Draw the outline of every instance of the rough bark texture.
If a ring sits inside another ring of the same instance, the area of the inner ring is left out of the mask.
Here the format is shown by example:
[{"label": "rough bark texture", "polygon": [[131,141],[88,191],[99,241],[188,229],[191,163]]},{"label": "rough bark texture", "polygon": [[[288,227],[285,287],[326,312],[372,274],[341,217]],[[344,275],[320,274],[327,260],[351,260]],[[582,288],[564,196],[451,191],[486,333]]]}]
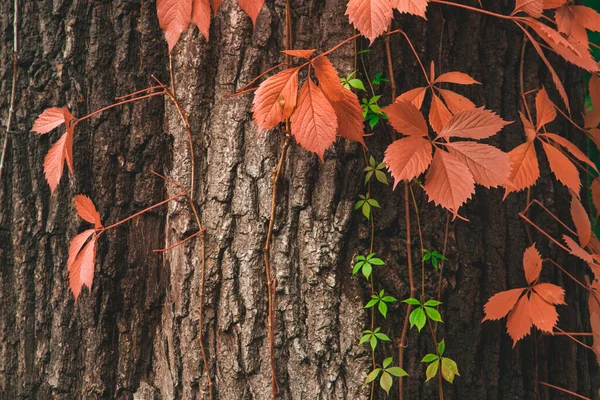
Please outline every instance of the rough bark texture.
[{"label": "rough bark texture", "polygon": [[[44,179],[42,165],[45,154],[62,132],[41,136],[29,133],[33,119],[46,107],[67,105],[77,117],[112,103],[114,97],[151,85],[151,74],[169,82],[167,47],[159,31],[154,1],[20,1],[21,13],[16,117],[0,199],[0,397],[4,399],[207,399],[208,389],[198,342],[201,242],[196,239],[162,256],[151,251],[177,242],[197,230],[186,201],[177,201],[106,234],[100,241],[93,288],[75,304],[68,288],[66,261],[69,240],[86,225],[76,218],[71,198],[79,192],[91,196],[108,225],[178,191],[149,173],[154,168],[189,187],[191,166],[187,136],[174,107],[160,97],[104,113],[77,127],[74,143],[76,179],[65,176],[53,197]],[[283,141],[280,130],[258,134],[250,113],[252,96],[224,97],[282,59],[285,27],[284,1],[266,2],[255,27],[231,0],[224,3],[212,24],[209,44],[193,27],[172,53],[177,96],[190,115],[196,155],[195,196],[207,234],[203,337],[217,399],[267,399],[271,390],[267,330],[267,301],[262,252],[270,213],[273,170]],[[369,390],[361,384],[370,367],[370,351],[357,343],[370,318],[362,306],[371,293],[363,280],[350,276],[351,258],[368,250],[369,230],[363,218],[351,209],[362,188],[363,154],[359,146],[340,139],[323,163],[293,144],[286,158],[279,196],[271,257],[277,283],[275,339],[278,383],[282,399],[363,399]],[[501,322],[481,324],[483,303],[495,292],[525,284],[520,260],[528,239],[517,213],[525,206],[525,194],[515,194],[502,203],[500,190],[480,190],[463,212],[471,221],[452,223],[442,284],[443,323],[437,333],[448,342],[447,354],[458,362],[461,375],[453,385],[444,385],[446,399],[570,398],[558,392],[536,387],[536,377],[590,397],[597,389],[595,356],[565,338],[535,335],[513,348]],[[439,69],[466,71],[484,84],[461,91],[509,120],[517,119],[522,34],[508,22],[431,4],[426,21],[398,15],[395,23],[408,31],[424,61],[435,60]],[[375,270],[376,285],[400,299],[408,296],[403,195],[378,186],[373,193],[384,208],[375,212],[375,251],[387,264]],[[353,33],[344,16],[345,0],[306,1],[292,0],[294,47],[326,50]],[[407,399],[428,399],[437,397],[436,381],[425,383],[420,357],[433,350],[428,333],[418,337],[413,330],[410,334],[405,366]],[[12,1],[0,2],[0,117],[7,115],[11,75]],[[565,285],[569,307],[560,307],[560,326],[567,331],[589,331],[584,292],[554,272],[545,271],[545,278]],[[423,83],[421,72],[403,39],[395,36],[392,42],[395,75],[401,92]],[[446,213],[430,205],[417,189],[426,249],[442,249]],[[554,209],[566,210],[567,191],[552,180],[546,166],[542,178],[531,194]],[[572,98],[573,116],[582,114],[583,75],[552,58]],[[553,84],[531,46],[526,47],[525,91]],[[382,40],[363,58],[370,74],[387,71]],[[400,338],[404,308],[394,305],[386,321],[376,320],[392,338]],[[350,43],[331,56],[341,74],[354,69],[355,49]],[[494,140],[506,151],[524,140],[516,123]],[[381,128],[366,143],[380,161],[390,133]],[[533,232],[546,256],[558,256],[581,278],[584,268],[560,254]],[[438,276],[427,267],[426,294],[435,297]],[[398,353],[395,344],[378,346],[377,358]],[[495,11],[510,13],[512,2],[494,2]],[[419,241],[415,234],[412,259],[419,260]],[[387,86],[380,104],[390,103]],[[416,263],[416,280],[420,286],[420,264]],[[557,125],[556,129],[565,134],[573,129]]]}]

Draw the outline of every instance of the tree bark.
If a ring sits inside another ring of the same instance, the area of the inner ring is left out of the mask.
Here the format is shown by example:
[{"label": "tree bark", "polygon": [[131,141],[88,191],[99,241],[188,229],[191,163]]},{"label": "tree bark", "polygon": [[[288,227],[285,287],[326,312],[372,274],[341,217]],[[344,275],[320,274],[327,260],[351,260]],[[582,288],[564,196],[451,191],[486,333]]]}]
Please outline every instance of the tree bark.
[{"label": "tree bark", "polygon": [[[112,103],[116,97],[154,84],[151,75],[169,83],[169,60],[153,2],[135,1],[20,1],[18,79],[15,116],[0,197],[0,399],[207,399],[209,391],[198,340],[203,339],[216,399],[267,399],[270,395],[269,342],[267,332],[267,292],[262,254],[271,208],[272,175],[285,137],[280,129],[259,133],[251,118],[252,95],[224,97],[283,59],[280,50],[285,48],[285,1],[266,2],[255,27],[233,1],[224,2],[212,23],[209,43],[191,26],[172,52],[176,95],[189,114],[195,154],[195,200],[206,234],[206,276],[203,327],[199,325],[202,243],[198,238],[161,255],[151,251],[176,243],[198,230],[189,206],[182,198],[106,233],[99,242],[93,289],[75,302],[69,290],[66,263],[70,239],[88,225],[76,216],[71,198],[80,192],[91,197],[108,225],[179,192],[149,172],[155,169],[189,188],[192,164],[187,133],[174,106],[167,99],[155,98],[111,110],[77,126],[74,142],[75,178],[64,175],[53,197],[43,176],[43,158],[62,131],[42,136],[28,132],[36,116],[49,106],[66,106],[79,117]],[[361,385],[371,367],[370,349],[358,343],[364,329],[369,329],[370,315],[362,307],[371,294],[366,282],[351,275],[352,258],[369,250],[370,228],[352,206],[364,189],[361,172],[365,165],[360,145],[340,139],[322,162],[293,143],[287,153],[279,188],[271,256],[276,285],[275,352],[280,399],[368,399],[369,387]],[[570,396],[535,384],[545,381],[591,397],[598,385],[595,355],[564,337],[540,336],[537,332],[513,348],[502,321],[481,323],[484,302],[498,291],[525,286],[521,255],[530,242],[518,213],[526,205],[526,193],[512,194],[503,203],[501,190],[479,190],[461,213],[470,220],[451,222],[442,282],[443,319],[436,334],[447,341],[447,355],[457,361],[461,376],[444,387],[445,399],[566,399]],[[483,85],[456,89],[508,120],[518,120],[522,32],[509,22],[430,3],[427,20],[397,15],[393,26],[405,29],[426,65],[435,60],[437,71],[466,71]],[[404,209],[402,190],[377,186],[373,193],[383,207],[375,211],[375,253],[387,263],[374,271],[375,285],[400,299],[408,297]],[[308,1],[292,0],[293,46],[324,51],[353,34],[342,0]],[[422,355],[434,351],[429,334],[412,331],[404,360],[406,399],[429,399],[437,397],[436,380],[426,383]],[[12,1],[0,2],[0,118],[7,116],[12,72]],[[565,286],[569,307],[559,307],[559,326],[566,331],[589,331],[585,292],[549,268],[542,277]],[[400,92],[425,84],[422,73],[403,37],[392,37],[395,78]],[[420,189],[415,187],[426,248],[442,251],[447,213],[429,203]],[[543,175],[531,194],[568,219],[569,196],[542,162]],[[583,76],[557,57],[550,57],[569,92],[573,117],[579,122],[583,104]],[[549,74],[529,44],[525,47],[524,91],[545,87],[555,95]],[[375,321],[395,342],[378,346],[377,359],[396,354],[405,308],[395,303],[386,318]],[[332,55],[332,62],[344,75],[356,68],[365,74],[351,42]],[[387,72],[383,40],[378,40],[363,57],[368,73]],[[491,141],[507,151],[524,141],[521,126],[514,122]],[[585,269],[532,232],[545,257],[556,257],[581,279]],[[390,128],[380,127],[367,140],[369,151],[380,161],[390,140]],[[438,274],[428,266],[425,276],[426,297],[436,297]],[[420,286],[420,242],[413,234],[416,283]],[[560,120],[559,131],[586,145],[572,128]],[[502,0],[490,6],[508,15],[514,4]],[[552,234],[559,228],[534,211]],[[380,105],[391,103],[390,92],[386,85]],[[397,398],[396,380],[390,398]]]}]

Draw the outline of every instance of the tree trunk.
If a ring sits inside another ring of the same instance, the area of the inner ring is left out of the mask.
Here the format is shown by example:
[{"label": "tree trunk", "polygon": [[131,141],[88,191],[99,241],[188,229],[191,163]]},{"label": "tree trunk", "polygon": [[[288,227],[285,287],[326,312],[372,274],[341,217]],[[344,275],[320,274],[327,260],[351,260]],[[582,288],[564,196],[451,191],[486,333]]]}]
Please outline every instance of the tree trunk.
[{"label": "tree trunk", "polygon": [[[192,27],[175,47],[172,60],[177,98],[189,113],[195,156],[192,161],[187,134],[176,109],[167,99],[155,98],[107,111],[77,126],[74,142],[75,177],[63,176],[58,191],[52,197],[43,174],[43,158],[62,131],[42,136],[28,132],[36,116],[49,106],[67,106],[78,117],[113,103],[115,97],[155,84],[151,76],[169,83],[169,58],[152,1],[19,1],[19,56],[15,123],[10,138],[0,198],[0,398],[5,399],[208,399],[209,388],[198,340],[203,340],[216,399],[268,399],[271,389],[267,324],[267,292],[262,251],[271,213],[272,175],[285,137],[280,129],[259,134],[251,118],[252,95],[224,97],[283,59],[279,51],[285,48],[285,1],[266,2],[253,31],[252,23],[233,1],[225,1],[212,23],[209,43]],[[352,258],[369,251],[370,227],[352,206],[363,191],[364,156],[359,145],[340,139],[322,162],[293,143],[287,153],[278,191],[271,260],[276,289],[274,350],[280,399],[367,399],[370,387],[361,385],[372,366],[369,347],[358,343],[363,330],[370,328],[370,313],[362,308],[371,293],[365,281],[351,275]],[[564,337],[541,336],[538,331],[513,348],[502,321],[481,323],[484,303],[495,292],[525,285],[521,255],[530,242],[518,213],[526,205],[526,193],[512,194],[503,203],[501,189],[480,190],[461,212],[469,221],[451,221],[442,282],[443,319],[436,335],[447,342],[447,355],[457,361],[461,376],[444,387],[445,399],[570,399],[570,395],[536,385],[539,379],[590,397],[597,389],[595,355]],[[510,22],[430,3],[427,20],[397,15],[394,26],[407,30],[426,66],[434,60],[438,71],[465,71],[483,84],[461,90],[477,104],[498,112],[505,120],[518,120],[520,64],[524,65],[524,91],[545,87],[554,92],[549,74],[529,44],[521,60],[522,32]],[[197,238],[162,255],[151,251],[174,244],[198,230],[187,202],[181,198],[102,235],[99,243],[93,287],[75,302],[69,290],[66,262],[70,240],[88,225],[76,216],[71,198],[80,192],[93,198],[105,224],[111,224],[180,191],[149,173],[157,170],[189,188],[194,164],[195,201],[206,232],[206,275],[203,326],[199,327],[202,272],[202,241]],[[379,185],[373,193],[383,207],[374,211],[376,255],[387,262],[374,271],[375,285],[399,299],[408,298],[404,192]],[[321,53],[354,33],[345,16],[345,0],[310,1],[291,0],[294,48],[315,48]],[[418,361],[428,352],[435,352],[429,333],[410,330],[404,366],[411,377],[404,379],[406,399],[429,399],[437,397],[437,380],[425,383],[425,367]],[[569,307],[559,307],[561,328],[567,331],[589,331],[585,291],[548,269],[542,277],[565,286]],[[7,116],[12,72],[12,1],[0,2],[1,118]],[[426,249],[443,250],[446,213],[429,202],[420,188],[414,186]],[[424,83],[422,73],[403,37],[391,38],[395,77],[400,93]],[[543,175],[530,194],[566,217],[570,197],[542,164]],[[569,92],[573,116],[579,121],[583,105],[583,75],[556,57],[550,57]],[[394,341],[378,345],[377,360],[397,354],[405,307],[394,303],[387,318],[375,320]],[[362,63],[351,42],[332,54],[333,63],[343,75],[357,68],[364,79]],[[369,75],[381,72],[388,77],[384,43],[380,38],[363,57]],[[585,270],[532,231],[544,257],[557,257],[581,278]],[[390,139],[389,129],[381,126],[367,140],[369,151],[380,162]],[[500,133],[495,141],[505,152],[523,142],[522,130],[516,122]],[[416,285],[421,286],[420,245],[414,213],[411,209]],[[425,297],[437,297],[437,272],[426,266]],[[512,11],[512,2],[500,1],[490,5],[506,15]],[[391,102],[389,86],[385,86],[381,106]],[[566,123],[560,132],[581,139]],[[397,379],[389,397],[397,398]],[[552,234],[558,228],[545,220]],[[369,43],[359,40],[357,51]]]}]

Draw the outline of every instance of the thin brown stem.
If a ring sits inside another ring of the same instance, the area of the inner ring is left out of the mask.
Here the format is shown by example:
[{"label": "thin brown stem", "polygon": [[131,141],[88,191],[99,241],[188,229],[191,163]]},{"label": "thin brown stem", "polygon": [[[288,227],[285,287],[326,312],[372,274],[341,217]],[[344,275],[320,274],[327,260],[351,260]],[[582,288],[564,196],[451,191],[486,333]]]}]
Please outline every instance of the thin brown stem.
[{"label": "thin brown stem", "polygon": [[581,282],[567,271],[560,265],[553,260],[549,258],[547,258],[543,261],[549,262],[555,266],[564,273],[572,280],[583,288],[587,291],[590,291],[589,287],[584,284]]},{"label": "thin brown stem", "polygon": [[[405,32],[401,30],[398,30],[394,32],[396,32],[400,33],[404,36],[408,43],[412,51],[422,70],[424,76],[427,82],[428,86],[429,86],[433,85],[429,78],[429,75],[426,70],[414,46],[412,42],[408,36]],[[391,31],[390,34],[392,33]]]},{"label": "thin brown stem", "polygon": [[160,249],[154,249],[153,252],[157,253],[166,252],[171,250],[183,244],[206,231],[206,230],[207,229],[203,228],[202,229],[189,236],[182,240],[166,248]]},{"label": "thin brown stem", "polygon": [[[393,63],[391,53],[391,39],[389,35],[386,35],[385,40],[386,53],[388,66],[388,73],[390,82],[391,90],[391,94],[392,102],[394,102],[396,97],[396,87],[393,67]],[[389,30],[392,31],[392,22],[390,22]]]},{"label": "thin brown stem", "polygon": [[155,90],[160,89],[163,87],[158,85],[157,85],[155,86],[154,86],[139,90],[125,95],[119,96],[115,98],[115,101],[120,101],[128,98],[137,96],[137,95]]},{"label": "thin brown stem", "polygon": [[10,101],[6,125],[6,133],[2,147],[0,158],[0,184],[2,181],[2,176],[10,133],[12,128],[12,121],[14,114],[14,107],[16,95],[16,88],[18,72],[17,66],[18,58],[18,23],[19,13],[18,0],[14,0],[13,7],[14,7],[13,14],[13,43],[12,62],[13,66],[12,77]]},{"label": "thin brown stem", "polygon": [[570,250],[555,239],[544,230],[532,221],[522,212],[518,215],[527,222],[550,240],[559,247],[565,251],[570,254],[571,252]]},{"label": "thin brown stem", "polygon": [[544,335],[553,336],[567,336],[565,335],[575,336],[592,337],[594,334],[591,332],[555,332],[549,333],[543,332]]},{"label": "thin brown stem", "polygon": [[538,381],[539,384],[545,386],[549,387],[568,394],[578,398],[581,399],[587,400],[591,400],[590,398],[583,396],[566,389],[547,383],[546,382]]},{"label": "thin brown stem", "polygon": [[102,231],[106,231],[115,228],[120,225],[130,220],[147,212],[151,210],[167,203],[177,198],[186,196],[186,193],[180,193],[167,199],[155,204],[140,211],[126,218],[106,227],[102,228]]},{"label": "thin brown stem", "polygon": [[424,251],[423,238],[421,226],[420,221],[419,211],[414,193],[411,187],[409,185],[410,192],[412,199],[418,231],[420,243],[421,255],[421,303],[425,302],[424,301],[425,295],[425,268]]},{"label": "thin brown stem", "polygon": [[81,122],[99,114],[110,109],[126,104],[152,97],[167,94],[161,91],[162,92],[157,92],[125,100],[118,102],[100,109],[93,112],[76,120],[73,126],[74,127]]},{"label": "thin brown stem", "polygon": [[[256,88],[246,89],[249,87],[261,78],[267,74],[275,70],[284,66],[288,66],[288,63],[280,63],[268,69],[260,74],[245,85],[237,90],[235,93],[229,94],[224,94],[223,97],[235,97],[247,93],[251,92],[256,90]],[[286,56],[286,58],[288,57],[290,56]]]},{"label": "thin brown stem", "polygon": [[271,398],[274,400],[278,393],[276,374],[276,364],[274,352],[274,284],[271,271],[270,260],[270,249],[273,230],[276,214],[277,199],[279,182],[280,177],[284,163],[286,154],[290,143],[290,136],[286,135],[285,139],[282,145],[279,160],[273,173],[272,182],[272,188],[271,211],[265,244],[263,248],[263,255],[265,267],[265,274],[268,293],[268,333],[271,376]]}]

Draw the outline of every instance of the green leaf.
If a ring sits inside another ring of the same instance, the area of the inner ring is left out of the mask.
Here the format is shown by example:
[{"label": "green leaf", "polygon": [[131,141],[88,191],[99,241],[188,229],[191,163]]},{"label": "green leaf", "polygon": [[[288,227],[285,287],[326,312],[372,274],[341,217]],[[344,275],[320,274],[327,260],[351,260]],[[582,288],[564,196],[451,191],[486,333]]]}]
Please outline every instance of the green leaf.
[{"label": "green leaf", "polygon": [[432,253],[434,257],[435,257],[442,260],[447,260],[447,258],[441,254],[436,251],[433,251]]},{"label": "green leaf", "polygon": [[368,219],[370,219],[371,205],[370,207],[369,200],[368,200],[364,202],[362,206],[362,212],[364,216]]},{"label": "green leaf", "polygon": [[437,355],[429,353],[422,358],[421,362],[425,363],[429,363],[438,359],[439,358]]},{"label": "green leaf", "polygon": [[379,170],[375,170],[375,174],[376,178],[379,182],[387,185],[388,184],[387,175],[383,172]]},{"label": "green leaf", "polygon": [[442,341],[438,343],[438,352],[439,356],[442,356],[444,354],[445,348],[445,340],[443,339]]},{"label": "green leaf", "polygon": [[406,371],[399,367],[392,367],[385,370],[393,376],[399,377],[408,376],[408,374]]},{"label": "green leaf", "polygon": [[355,70],[351,72],[347,75],[346,79],[348,80],[352,79],[355,75],[357,71]]},{"label": "green leaf", "polygon": [[366,279],[370,279],[369,278],[372,272],[372,268],[371,264],[367,263],[366,262],[362,268],[363,275],[364,275]]},{"label": "green leaf", "polygon": [[392,363],[393,359],[393,357],[387,357],[389,358],[385,358],[382,364],[384,369],[385,369]]},{"label": "green leaf", "polygon": [[368,183],[372,176],[374,172],[375,171],[370,171],[366,174],[364,184],[366,185]]},{"label": "green leaf", "polygon": [[444,379],[450,383],[453,383],[453,381],[456,375],[461,376],[459,375],[457,365],[452,359],[448,358],[442,358],[442,366],[441,368],[442,372],[442,376]]},{"label": "green leaf", "polygon": [[433,266],[437,271],[438,267],[438,259],[434,257],[431,260]]},{"label": "green leaf", "polygon": [[368,261],[373,265],[383,265],[385,264],[383,260],[379,258],[372,258]]},{"label": "green leaf", "polygon": [[387,318],[387,314],[388,308],[385,302],[381,301],[380,301],[378,305],[378,309],[380,313],[385,317],[383,318]]},{"label": "green leaf", "polygon": [[426,322],[427,319],[424,311],[422,307],[419,307],[412,311],[409,317],[409,321],[411,325],[411,329],[414,326],[417,326],[419,333],[424,326],[425,326]]},{"label": "green leaf", "polygon": [[373,334],[369,333],[362,336],[359,342],[360,346],[361,345],[365,343],[370,340],[370,339],[372,335]]},{"label": "green leaf", "polygon": [[370,308],[377,304],[380,301],[377,299],[372,299],[374,300],[370,300],[364,307],[365,308]]},{"label": "green leaf", "polygon": [[380,206],[377,200],[375,199],[368,199],[367,201],[370,206],[378,208],[380,208]]},{"label": "green leaf", "polygon": [[372,104],[376,104],[379,99],[380,99],[381,95],[378,95],[374,96],[369,99],[369,103],[370,105]]},{"label": "green leaf", "polygon": [[343,85],[343,87],[349,90],[350,90],[350,87],[348,83],[344,82],[342,85]]},{"label": "green leaf", "polygon": [[372,382],[375,378],[376,379],[380,372],[381,372],[381,368],[377,368],[375,369],[369,373],[365,381],[365,384]]},{"label": "green leaf", "polygon": [[356,79],[356,78],[348,81],[349,84],[353,87],[364,91],[366,90],[363,83],[360,79]]},{"label": "green leaf", "polygon": [[393,379],[389,373],[384,371],[380,379],[380,385],[386,392],[389,396],[389,391],[393,383]]},{"label": "green leaf", "polygon": [[415,306],[420,306],[421,304],[417,299],[413,298],[409,298],[409,299],[402,300],[403,303],[409,304]]},{"label": "green leaf", "polygon": [[354,206],[354,210],[357,210],[362,207],[362,205],[367,201],[363,200],[360,200],[356,202]]},{"label": "green leaf", "polygon": [[362,54],[367,53],[371,51],[370,49],[364,49],[359,51],[358,50],[357,54]]},{"label": "green leaf", "polygon": [[428,307],[425,307],[425,310],[430,319],[437,322],[443,322],[440,314],[436,309]]},{"label": "green leaf", "polygon": [[355,265],[352,272],[353,275],[356,275],[361,268],[361,267],[364,263],[365,262],[360,262],[356,264]]},{"label": "green leaf", "polygon": [[375,115],[369,119],[369,124],[372,130],[375,126],[376,126],[379,121],[379,117],[376,115]]},{"label": "green leaf", "polygon": [[381,298],[381,301],[388,303],[396,302],[398,300],[392,296],[389,296],[389,295]]},{"label": "green leaf", "polygon": [[365,256],[361,255],[357,255],[359,256],[356,256],[356,261],[363,261],[365,260]]},{"label": "green leaf", "polygon": [[376,167],[376,162],[375,158],[371,155],[369,161],[371,167],[374,168]]},{"label": "green leaf", "polygon": [[374,351],[377,345],[377,338],[373,334],[370,338],[370,346]]},{"label": "green leaf", "polygon": [[375,113],[379,113],[381,112],[381,108],[376,104],[370,104],[369,107],[369,109]]},{"label": "green leaf", "polygon": [[442,303],[436,300],[429,300],[423,305],[429,307],[434,307],[442,304]]},{"label": "green leaf", "polygon": [[427,376],[426,382],[436,376],[439,366],[439,360],[436,360],[429,365],[426,370],[426,378]]},{"label": "green leaf", "polygon": [[386,334],[382,333],[375,333],[375,336],[379,339],[383,341],[391,341],[391,340]]}]

